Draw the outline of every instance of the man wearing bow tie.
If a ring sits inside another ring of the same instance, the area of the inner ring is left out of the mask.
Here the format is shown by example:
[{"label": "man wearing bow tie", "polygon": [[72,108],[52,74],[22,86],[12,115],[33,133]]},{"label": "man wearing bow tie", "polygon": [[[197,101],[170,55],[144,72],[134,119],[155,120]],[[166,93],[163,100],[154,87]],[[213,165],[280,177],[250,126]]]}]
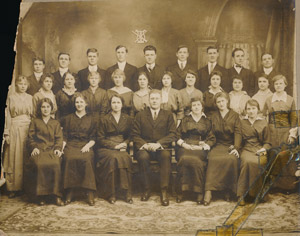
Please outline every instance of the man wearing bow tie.
[{"label": "man wearing bow tie", "polygon": [[150,160],[154,159],[158,161],[160,165],[160,176],[161,198],[161,204],[164,206],[170,205],[168,200],[167,191],[169,184],[169,179],[171,171],[171,154],[170,150],[164,150],[171,147],[171,143],[176,140],[176,128],[173,116],[171,112],[166,110],[160,109],[161,101],[161,92],[155,89],[150,91],[149,96],[149,101],[150,107],[140,112],[136,115],[132,131],[132,136],[136,152],[135,153],[135,157],[138,162],[141,177],[141,181],[143,185],[143,193],[140,201],[147,201],[150,196]]},{"label": "man wearing bow tie", "polygon": [[188,70],[192,70],[195,71],[195,67],[194,67],[188,62],[189,52],[188,47],[185,45],[179,45],[177,49],[176,55],[177,59],[177,63],[176,63],[172,65],[167,68],[167,71],[169,71],[173,74],[172,83],[172,87],[178,90],[179,90],[186,87],[185,78]]},{"label": "man wearing bow tie", "polygon": [[112,73],[117,69],[121,69],[125,73],[126,79],[124,82],[124,85],[132,90],[134,89],[134,81],[137,71],[137,67],[134,66],[128,63],[127,64],[126,58],[128,53],[128,49],[124,46],[120,45],[115,48],[116,53],[117,63],[106,70],[105,83],[105,89],[109,89],[115,86],[111,78]]},{"label": "man wearing bow tie", "polygon": [[149,86],[153,89],[161,89],[162,87],[161,79],[162,79],[164,68],[156,64],[157,50],[154,46],[151,45],[147,45],[143,50],[145,58],[146,64],[138,69],[137,75],[135,76],[134,91],[135,91],[139,90],[138,81],[137,83],[138,75],[141,71],[146,73],[149,80]]},{"label": "man wearing bow tie", "polygon": [[33,96],[41,87],[41,85],[40,80],[43,75],[43,72],[45,67],[45,63],[44,59],[37,57],[33,59],[33,74],[28,77],[28,82],[29,80],[30,85],[27,91],[27,93]]},{"label": "man wearing bow tie", "polygon": [[239,48],[235,48],[232,53],[233,61],[234,59],[234,64],[232,68],[228,69],[228,75],[230,83],[230,90],[232,90],[232,77],[238,75],[242,78],[243,84],[243,90],[247,92],[249,96],[253,96],[254,95],[255,87],[255,79],[254,75],[252,71],[243,67],[243,65],[245,58],[245,54],[243,49]]},{"label": "man wearing bow tie", "polygon": [[[66,52],[60,52],[58,56],[58,61],[59,67],[57,71],[53,73],[54,81],[52,89],[53,93],[55,94],[61,89],[65,86],[64,85],[63,77],[66,72],[70,72],[69,67],[71,60],[70,54]],[[78,86],[78,81],[75,85],[76,89]]]},{"label": "man wearing bow tie", "polygon": [[87,53],[88,67],[87,67],[83,69],[78,72],[79,86],[78,90],[81,91],[85,90],[89,88],[89,85],[88,76],[90,72],[96,72],[96,71],[100,74],[101,78],[101,83],[100,81],[99,87],[105,88],[104,87],[104,82],[105,74],[105,70],[101,69],[97,64],[99,59],[99,54],[97,49],[95,48],[91,48],[87,50]]},{"label": "man wearing bow tie", "polygon": [[231,87],[232,86],[228,87],[229,83],[228,80],[227,71],[224,67],[220,66],[217,62],[219,55],[218,48],[214,46],[209,46],[207,49],[207,54],[208,64],[198,70],[198,79],[195,85],[196,88],[202,90],[200,91],[204,92],[209,89],[210,83],[210,78],[209,78],[212,71],[218,71],[222,73],[221,86],[224,91],[229,92]]},{"label": "man wearing bow tie", "polygon": [[272,92],[274,92],[274,86],[272,80],[273,77],[282,73],[280,73],[274,69],[274,61],[273,56],[269,53],[263,53],[261,57],[261,62],[262,66],[261,70],[258,71],[254,73],[255,77],[255,92],[257,92],[259,90],[258,85],[258,79],[262,73],[266,75],[268,80],[269,80],[269,87]]}]

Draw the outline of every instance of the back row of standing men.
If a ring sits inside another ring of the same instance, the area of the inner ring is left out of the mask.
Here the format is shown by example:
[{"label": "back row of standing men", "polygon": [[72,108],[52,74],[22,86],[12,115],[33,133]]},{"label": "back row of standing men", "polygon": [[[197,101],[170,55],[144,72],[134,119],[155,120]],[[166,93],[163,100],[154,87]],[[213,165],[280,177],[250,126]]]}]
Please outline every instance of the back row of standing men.
[{"label": "back row of standing men", "polygon": [[[87,49],[87,54],[88,66],[77,73],[78,79],[75,86],[79,92],[89,88],[88,76],[90,72],[98,72],[101,77],[100,87],[107,89],[114,87],[114,84],[111,78],[112,73],[117,69],[122,70],[126,76],[126,80],[123,85],[134,91],[139,89],[137,81],[138,73],[145,72],[149,79],[149,85],[151,88],[162,89],[162,84],[161,79],[165,70],[172,72],[173,76],[172,81],[172,87],[179,90],[185,87],[185,78],[188,70],[197,71],[188,61],[189,51],[187,45],[180,45],[177,49],[176,55],[178,59],[176,63],[165,68],[156,64],[157,50],[154,46],[149,45],[144,48],[144,53],[146,64],[139,68],[127,63],[126,58],[129,50],[123,44],[116,47],[116,53],[117,63],[109,68],[105,71],[98,66],[99,56],[99,52],[94,48]],[[265,53],[261,55],[262,66],[262,70],[258,71],[254,73],[250,70],[243,67],[245,56],[245,52],[240,48],[233,49],[232,56],[234,63],[233,67],[229,69],[224,68],[217,63],[219,55],[217,47],[207,47],[208,64],[198,70],[198,77],[194,86],[203,92],[207,90],[210,84],[210,75],[212,71],[220,71],[222,74],[221,88],[228,93],[232,90],[232,79],[235,75],[241,77],[243,84],[243,89],[252,97],[258,90],[258,79],[263,73],[269,80],[279,73],[275,71],[273,67],[274,63],[274,59],[270,53]],[[54,79],[54,84],[52,89],[55,94],[64,87],[63,75],[69,71],[69,66],[71,62],[71,57],[69,53],[63,52],[58,55],[59,69],[53,73]],[[27,92],[33,96],[40,89],[41,85],[40,80],[44,72],[45,62],[42,58],[35,58],[33,61],[33,74],[28,77],[30,87]],[[269,81],[271,91],[274,91],[271,81]]]}]

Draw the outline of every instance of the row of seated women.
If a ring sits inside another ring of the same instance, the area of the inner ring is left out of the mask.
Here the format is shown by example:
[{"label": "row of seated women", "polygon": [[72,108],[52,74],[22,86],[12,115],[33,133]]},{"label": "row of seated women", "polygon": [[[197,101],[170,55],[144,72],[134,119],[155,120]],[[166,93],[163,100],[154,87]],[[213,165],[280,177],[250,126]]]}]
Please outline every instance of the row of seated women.
[{"label": "row of seated women", "polygon": [[[124,192],[126,201],[132,204],[131,187],[131,159],[126,151],[128,147],[133,119],[132,106],[125,95],[130,91],[123,93],[119,91],[128,90],[122,86],[125,76],[118,69],[112,76],[116,86],[108,97],[110,102],[100,102],[101,106],[95,106],[95,111],[91,108],[102,93],[105,98],[105,91],[97,87],[100,77],[96,74],[89,75],[90,89],[94,100],[89,100],[84,91],[76,94],[74,86],[75,78],[70,74],[65,75],[65,90],[75,92],[70,95],[70,104],[63,106],[58,94],[56,98],[58,109],[62,109],[59,113],[58,120],[53,119],[56,106],[53,98],[42,97],[36,100],[26,93],[28,82],[26,78],[21,76],[16,79],[16,92],[8,97],[8,105],[6,113],[6,123],[4,136],[7,144],[4,161],[4,166],[7,182],[7,187],[13,196],[23,188],[23,180],[28,185],[25,189],[37,196],[40,204],[44,204],[43,196],[52,194],[56,196],[56,205],[64,205],[61,199],[63,191],[67,194],[65,204],[70,203],[73,197],[74,188],[83,188],[87,190],[88,203],[94,206],[94,193],[96,189],[96,183],[94,162],[96,163],[97,175],[103,184],[103,190],[107,199],[113,204],[116,200],[116,182]],[[246,116],[241,120],[240,115],[230,108],[231,98],[219,88],[215,91],[216,77],[221,81],[221,74],[215,74],[211,76],[211,91],[216,92],[212,99],[211,111],[206,109],[210,106],[205,106],[206,95],[196,95],[191,98],[192,91],[188,90],[194,81],[192,72],[187,74],[186,80],[187,86],[186,91],[187,95],[181,98],[188,101],[185,109],[186,115],[179,116],[174,106],[167,106],[170,97],[165,95],[171,91],[178,92],[171,88],[171,75],[168,71],[162,79],[164,86],[161,92],[162,102],[162,108],[173,112],[178,128],[178,150],[177,154],[178,166],[178,203],[182,198],[182,192],[190,190],[197,193],[197,203],[204,203],[208,205],[211,199],[211,191],[225,190],[232,195],[242,196],[261,170],[258,166],[263,166],[266,162],[258,163],[258,153],[264,153],[271,145],[276,146],[283,142],[290,143],[294,142],[296,138],[290,127],[276,129],[274,116],[270,115],[268,121],[259,116],[260,106],[258,101],[251,99],[245,102],[245,108]],[[285,76],[275,76],[274,81],[275,93],[266,99],[264,107],[265,114],[271,114],[275,111],[281,110],[290,111],[295,105],[293,99],[285,93],[286,81]],[[143,99],[141,109],[147,108],[147,93],[139,92],[148,90],[146,78],[139,78],[140,90],[138,91]],[[51,80],[45,79],[40,93],[44,95],[47,87],[51,89]],[[288,118],[291,127],[295,122],[293,117]],[[90,107],[89,114],[85,111],[88,104]],[[107,115],[101,116],[106,110],[110,111]],[[36,119],[30,120],[33,113]],[[26,145],[27,140],[29,145],[28,151]],[[23,176],[23,165],[26,171]],[[101,90],[96,97],[97,91]]]}]

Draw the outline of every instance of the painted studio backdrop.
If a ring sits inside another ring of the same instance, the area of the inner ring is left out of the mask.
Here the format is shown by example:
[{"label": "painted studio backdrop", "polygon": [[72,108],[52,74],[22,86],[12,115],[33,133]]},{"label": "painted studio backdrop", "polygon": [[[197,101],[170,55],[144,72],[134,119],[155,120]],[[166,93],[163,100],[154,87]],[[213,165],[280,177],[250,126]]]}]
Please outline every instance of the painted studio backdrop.
[{"label": "painted studio backdrop", "polygon": [[[144,64],[143,49],[148,43],[157,47],[157,63],[163,66],[172,65],[177,59],[175,55],[177,46],[185,43],[190,49],[190,62],[199,68],[206,64],[206,48],[210,45],[218,45],[220,54],[219,64],[229,69],[232,65],[231,51],[236,47],[240,47],[245,50],[247,59],[244,66],[255,72],[260,69],[260,57],[262,52],[267,51],[273,54],[275,61],[275,68],[287,77],[289,84],[287,92],[293,96],[294,66],[294,31],[295,15],[294,4],[292,0],[177,0],[125,0],[103,1],[93,2],[34,3],[26,10],[22,12],[17,37],[17,61],[16,74],[32,75],[32,60],[36,55],[45,58],[46,64],[46,71],[53,72],[57,70],[57,56],[60,51],[69,52],[71,56],[70,71],[75,72],[87,66],[86,50],[93,47],[98,48],[100,55],[99,66],[105,70],[116,62],[114,50],[117,45],[122,44],[129,48],[128,62],[138,67]],[[137,42],[136,30],[145,32],[144,36],[147,42],[141,43]]]}]

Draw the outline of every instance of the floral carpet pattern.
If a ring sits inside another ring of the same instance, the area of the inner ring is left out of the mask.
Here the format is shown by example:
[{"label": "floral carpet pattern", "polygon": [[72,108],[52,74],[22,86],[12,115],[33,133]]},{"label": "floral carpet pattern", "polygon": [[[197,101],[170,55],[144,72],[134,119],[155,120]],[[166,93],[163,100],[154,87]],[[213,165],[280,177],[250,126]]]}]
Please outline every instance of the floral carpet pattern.
[{"label": "floral carpet pattern", "polygon": [[[175,198],[170,198],[170,206],[166,207],[161,206],[159,196],[152,196],[148,202],[141,202],[138,196],[133,198],[134,204],[130,205],[119,199],[114,206],[101,199],[96,199],[96,203],[94,207],[89,206],[83,201],[76,201],[67,206],[62,207],[58,207],[54,205],[39,206],[32,203],[28,203],[21,198],[9,199],[5,196],[1,196],[0,203],[0,229],[8,233],[71,233],[88,233],[92,234],[109,233],[145,234],[150,233],[174,233],[179,234],[194,233],[200,229],[214,229],[222,224],[233,209],[236,204],[218,200],[213,202],[207,207],[201,206],[197,206],[195,202],[190,201],[186,201],[179,204],[175,202]],[[261,228],[266,232],[291,232],[300,231],[300,196],[296,193],[289,195],[285,195],[278,193],[269,195],[270,198],[267,203],[259,204],[244,226],[246,228]]]}]

